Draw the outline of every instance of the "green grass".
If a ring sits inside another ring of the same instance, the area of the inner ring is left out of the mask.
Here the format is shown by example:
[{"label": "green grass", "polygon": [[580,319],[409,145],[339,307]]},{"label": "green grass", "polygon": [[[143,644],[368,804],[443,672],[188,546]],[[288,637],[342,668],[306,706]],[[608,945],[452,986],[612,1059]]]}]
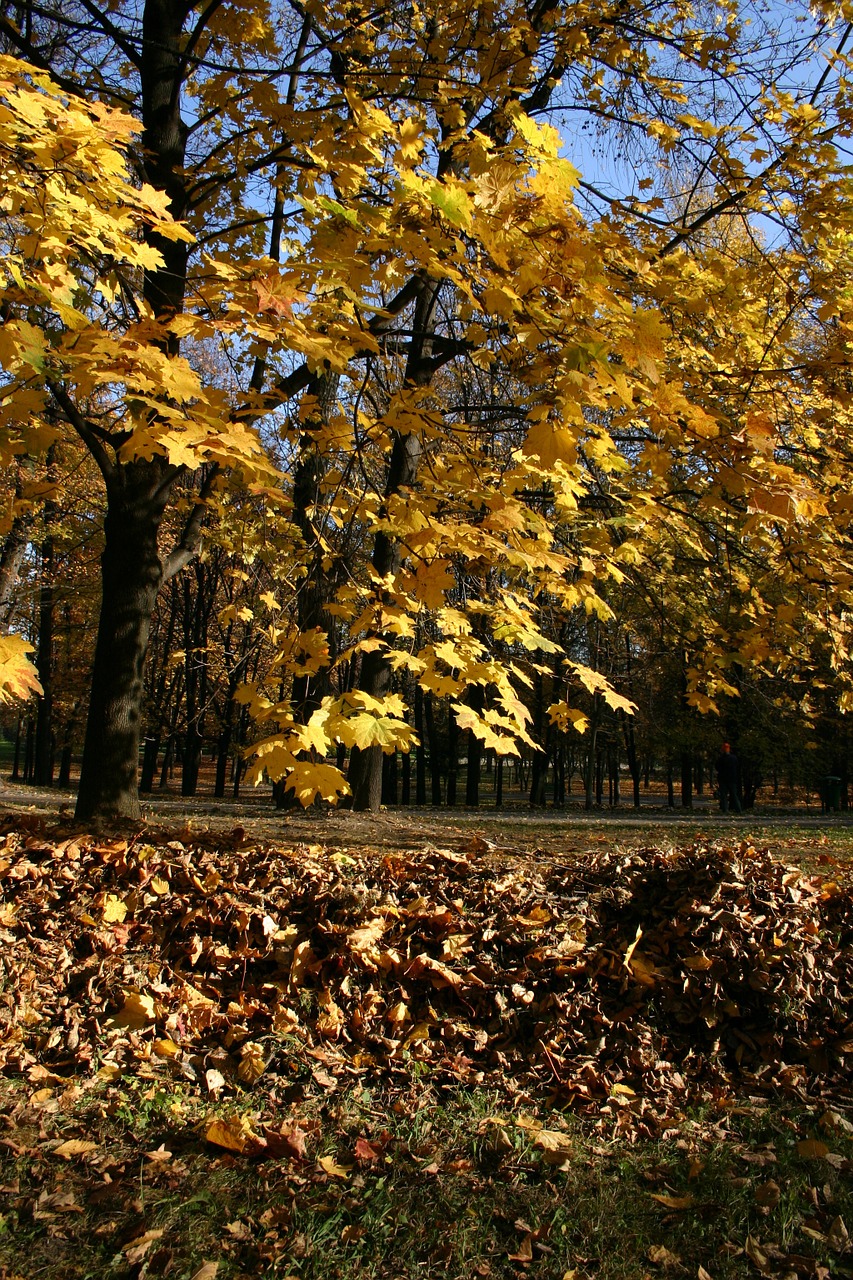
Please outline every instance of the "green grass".
[{"label": "green grass", "polygon": [[[205,1144],[198,1133],[202,1104],[128,1077],[117,1084],[70,1100],[27,1103],[22,1082],[8,1087],[6,1101],[15,1121],[1,1161],[0,1263],[11,1276],[84,1280],[89,1277],[166,1276],[189,1280],[205,1261],[218,1260],[217,1280],[291,1276],[306,1280],[492,1276],[503,1280],[520,1275],[559,1280],[567,1273],[599,1280],[630,1280],[661,1274],[696,1276],[700,1265],[716,1280],[758,1274],[743,1251],[749,1239],[842,1277],[852,1274],[842,1251],[808,1234],[807,1227],[824,1237],[837,1217],[853,1222],[853,1190],[848,1172],[825,1159],[799,1155],[796,1144],[813,1135],[828,1145],[836,1165],[853,1154],[850,1136],[820,1109],[792,1112],[787,1100],[687,1117],[663,1138],[618,1139],[618,1105],[591,1121],[521,1105],[511,1114],[499,1099],[479,1090],[438,1092],[427,1081],[415,1082],[394,1100],[356,1087],[346,1094],[282,1105],[281,1117],[298,1119],[309,1134],[305,1161],[248,1159]],[[564,1170],[548,1166],[535,1142],[536,1124],[565,1133],[572,1150]],[[57,1140],[71,1134],[98,1142],[97,1153],[67,1161],[50,1154]],[[370,1141],[377,1158],[355,1159],[357,1139]],[[318,1160],[331,1155],[347,1176],[329,1176]],[[781,1274],[799,1274],[796,1261],[771,1266]],[[146,1232],[160,1232],[137,1259]],[[244,1102],[249,1112],[259,1101],[248,1093]],[[155,1154],[160,1145],[172,1154],[166,1161]]]}]

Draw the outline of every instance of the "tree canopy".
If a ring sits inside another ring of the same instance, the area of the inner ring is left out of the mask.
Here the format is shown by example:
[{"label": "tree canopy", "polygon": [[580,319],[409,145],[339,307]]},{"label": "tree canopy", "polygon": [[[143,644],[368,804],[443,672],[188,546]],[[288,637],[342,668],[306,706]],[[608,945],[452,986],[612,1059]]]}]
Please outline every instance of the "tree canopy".
[{"label": "tree canopy", "polygon": [[[223,734],[245,707],[257,725],[253,770],[281,781],[304,804],[348,795],[361,808],[379,806],[383,755],[415,745],[434,704],[497,757],[540,749],[549,731],[588,731],[591,698],[623,716],[635,709],[629,674],[607,670],[594,630],[621,631],[630,652],[663,626],[690,708],[712,710],[752,680],[783,678],[791,702],[827,687],[836,711],[848,708],[851,196],[844,141],[851,121],[847,6],[783,6],[767,15],[744,5],[518,3],[509,6],[214,3],[204,7],[164,0],[100,11],[87,1],[4,10],[0,140],[4,177],[1,450],[25,475],[8,501],[8,525],[87,474],[103,582],[77,813],[135,815],[140,734],[157,696],[144,671],[156,601],[199,555],[211,573],[182,649],[187,723],[197,735],[203,707],[221,696]],[[0,676],[13,694],[33,686],[16,633],[2,640]],[[596,146],[610,158],[590,177]]]}]

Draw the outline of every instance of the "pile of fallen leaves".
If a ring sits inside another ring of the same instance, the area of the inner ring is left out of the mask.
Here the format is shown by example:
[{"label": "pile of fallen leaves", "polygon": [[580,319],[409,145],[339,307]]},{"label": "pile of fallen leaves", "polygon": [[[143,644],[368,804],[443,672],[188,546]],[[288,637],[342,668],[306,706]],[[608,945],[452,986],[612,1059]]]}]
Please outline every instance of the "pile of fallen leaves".
[{"label": "pile of fallen leaves", "polygon": [[434,1083],[462,1080],[510,1091],[546,1089],[564,1105],[607,1117],[617,1128],[656,1133],[690,1103],[780,1086],[803,1098],[845,1081],[853,1054],[853,894],[827,876],[803,874],[748,844],[590,853],[566,863],[515,859],[478,838],[460,850],[429,848],[399,856],[302,846],[292,849],[247,845],[240,829],[227,849],[184,840],[59,838],[15,820],[0,838],[0,1065],[8,1073],[100,1074],[104,1080],[138,1069],[190,1081],[217,1100],[310,1068],[310,1088],[334,1089],[341,1078],[429,1072]]}]

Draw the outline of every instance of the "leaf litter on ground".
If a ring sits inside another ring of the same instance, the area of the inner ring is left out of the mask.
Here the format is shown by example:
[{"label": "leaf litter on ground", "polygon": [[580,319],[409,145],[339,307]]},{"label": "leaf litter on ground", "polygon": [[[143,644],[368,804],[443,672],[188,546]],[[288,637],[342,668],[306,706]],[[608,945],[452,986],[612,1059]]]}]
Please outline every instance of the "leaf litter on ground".
[{"label": "leaf litter on ground", "polygon": [[[358,1083],[404,1098],[420,1078],[434,1089],[478,1088],[502,1099],[502,1117],[480,1127],[495,1159],[513,1159],[516,1131],[551,1173],[569,1167],[573,1143],[565,1130],[525,1118],[531,1103],[578,1116],[603,1141],[657,1139],[672,1133],[697,1106],[724,1112],[743,1098],[781,1097],[823,1110],[825,1138],[800,1137],[798,1155],[848,1174],[850,1161],[831,1147],[833,1135],[849,1130],[849,1068],[853,1054],[853,894],[827,874],[805,874],[746,841],[629,850],[606,847],[569,859],[539,857],[528,865],[476,835],[458,848],[383,851],[249,845],[240,831],[230,847],[191,840],[62,835],[16,817],[0,829],[0,944],[0,1063],[5,1074],[51,1093],[58,1086],[111,1085],[127,1075],[196,1093],[197,1134],[227,1158],[287,1159],[343,1185],[383,1154],[375,1134],[335,1154],[310,1155],[311,1133],[281,1111],[311,1094],[327,1100]],[[745,1254],[762,1273],[816,1274],[783,1249],[748,1237]],[[846,1227],[823,1212],[808,1230],[827,1249],[847,1250]],[[59,1160],[98,1161],[97,1143],[76,1137],[52,1144]],[[660,1186],[653,1201],[674,1214],[688,1209],[693,1198]],[[159,1239],[151,1232],[128,1247],[139,1260]],[[676,1266],[661,1245],[658,1266]],[[513,1258],[524,1266],[528,1241]]]}]

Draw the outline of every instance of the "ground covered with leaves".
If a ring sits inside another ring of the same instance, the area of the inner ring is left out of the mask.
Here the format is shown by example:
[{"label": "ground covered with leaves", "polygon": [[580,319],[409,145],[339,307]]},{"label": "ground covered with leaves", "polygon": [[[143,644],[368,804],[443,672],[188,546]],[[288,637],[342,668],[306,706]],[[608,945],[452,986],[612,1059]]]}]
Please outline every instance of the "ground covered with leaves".
[{"label": "ground covered with leaves", "polygon": [[6,1130],[0,1137],[0,1275],[234,1277],[521,1276],[611,1280],[649,1275],[853,1277],[846,1221],[852,1215],[853,895],[834,856],[816,852],[807,874],[746,839],[627,849],[606,841],[573,856],[518,855],[468,831],[450,846],[394,850],[257,843],[240,827],[226,840],[145,832],[129,837],[84,836],[17,815],[0,828],[0,1081]]}]

